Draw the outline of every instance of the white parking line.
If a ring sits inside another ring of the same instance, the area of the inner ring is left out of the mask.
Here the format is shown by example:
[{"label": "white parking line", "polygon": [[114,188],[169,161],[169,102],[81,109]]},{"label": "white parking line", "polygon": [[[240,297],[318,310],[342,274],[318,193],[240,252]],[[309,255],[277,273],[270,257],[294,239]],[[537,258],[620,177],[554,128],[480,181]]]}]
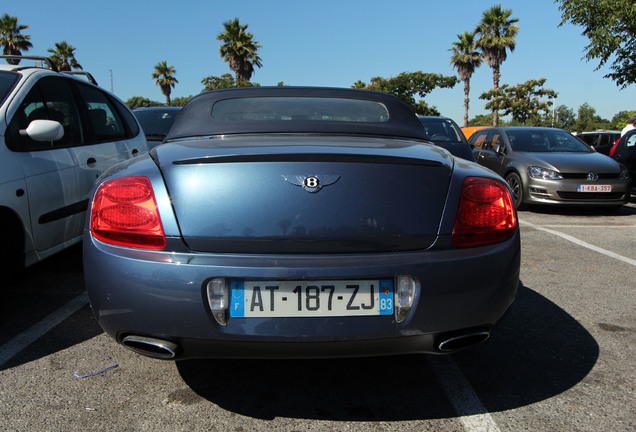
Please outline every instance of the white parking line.
[{"label": "white parking line", "polygon": [[49,315],[33,326],[18,335],[0,347],[0,367],[17,354],[49,331],[88,303],[88,298],[87,293],[82,293],[62,307]]},{"label": "white parking line", "polygon": [[519,222],[521,226],[527,226],[539,230],[550,233],[554,235],[558,236],[578,245],[616,259],[636,267],[636,260],[632,259],[599,247],[593,245],[578,239],[572,236],[557,231],[533,224],[529,222],[520,220]]},{"label": "white parking line", "polygon": [[483,405],[452,357],[448,356],[426,356],[427,361],[447,397],[452,404],[460,420],[466,431],[471,432],[501,432],[492,417]]},{"label": "white parking line", "polygon": [[620,229],[629,228],[636,229],[636,225],[567,225],[549,224],[547,225],[543,225],[543,227],[554,228],[592,228],[596,229],[601,228],[622,228]]}]

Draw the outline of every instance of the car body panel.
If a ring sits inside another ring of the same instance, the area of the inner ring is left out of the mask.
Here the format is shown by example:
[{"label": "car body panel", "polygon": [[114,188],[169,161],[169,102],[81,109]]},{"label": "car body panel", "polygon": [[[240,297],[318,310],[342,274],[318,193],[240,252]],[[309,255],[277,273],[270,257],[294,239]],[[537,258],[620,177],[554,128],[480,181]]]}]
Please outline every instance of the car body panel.
[{"label": "car body panel", "polygon": [[[425,249],[434,241],[438,230],[453,162],[445,153],[432,151],[418,142],[372,139],[294,136],[293,138],[237,137],[209,141],[212,145],[205,149],[189,147],[189,142],[168,143],[152,153],[159,161],[185,241],[193,250],[205,252],[248,252],[257,253],[293,251],[297,253],[322,251],[326,253],[388,248],[392,250]],[[304,179],[315,175],[322,182],[321,189],[314,190],[302,184]],[[394,194],[396,190],[409,190],[415,183],[424,185],[411,191],[412,195]],[[406,203],[410,206],[408,212],[394,211]],[[167,155],[179,154],[180,158],[171,162]],[[201,224],[202,220],[214,220],[213,224]],[[211,153],[215,156],[202,159],[202,155]],[[265,150],[263,144],[268,142],[272,145]],[[243,238],[245,232],[251,233],[247,238]]]}]

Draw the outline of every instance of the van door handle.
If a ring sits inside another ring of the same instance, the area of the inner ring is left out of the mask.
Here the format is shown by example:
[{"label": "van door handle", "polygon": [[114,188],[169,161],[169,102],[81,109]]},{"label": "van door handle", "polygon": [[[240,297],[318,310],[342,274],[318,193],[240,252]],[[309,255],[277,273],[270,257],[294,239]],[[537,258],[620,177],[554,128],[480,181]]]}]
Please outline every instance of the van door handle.
[{"label": "van door handle", "polygon": [[140,152],[136,149],[133,149],[132,151],[132,155],[135,156]]},{"label": "van door handle", "polygon": [[95,165],[96,163],[96,159],[91,157],[87,159],[87,165],[92,166],[90,165]]}]

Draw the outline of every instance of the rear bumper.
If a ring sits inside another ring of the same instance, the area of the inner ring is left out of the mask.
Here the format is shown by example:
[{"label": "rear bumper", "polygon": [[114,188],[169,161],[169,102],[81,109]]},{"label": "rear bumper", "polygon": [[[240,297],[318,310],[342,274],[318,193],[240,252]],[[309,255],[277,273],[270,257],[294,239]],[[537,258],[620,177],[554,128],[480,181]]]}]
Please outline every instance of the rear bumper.
[{"label": "rear bumper", "polygon": [[[235,341],[215,341],[195,339],[175,338],[170,339],[174,356],[167,356],[157,350],[138,348],[134,349],[137,353],[156,358],[165,359],[202,358],[259,359],[305,359],[364,357],[422,353],[437,354],[451,353],[474,345],[487,339],[491,330],[490,326],[462,330],[450,333],[421,335],[369,340],[328,341],[320,342],[257,342]],[[444,343],[452,339],[455,344],[449,349],[444,348]]]},{"label": "rear bumper", "polygon": [[[177,347],[174,358],[311,358],[365,356],[412,353],[437,352],[439,343],[449,338],[470,334],[475,330],[488,332],[514,301],[519,278],[520,244],[518,231],[512,239],[498,244],[474,248],[389,254],[322,256],[266,256],[191,254],[142,251],[104,245],[86,234],[84,246],[84,273],[92,308],[99,323],[107,333],[120,342],[127,336],[140,335],[174,343]],[[229,318],[226,325],[220,325],[213,318],[206,299],[204,282],[213,277],[236,279],[352,279],[393,277],[397,275],[410,275],[417,280],[417,292],[410,315],[403,323],[397,323],[394,316],[307,318]]]}]

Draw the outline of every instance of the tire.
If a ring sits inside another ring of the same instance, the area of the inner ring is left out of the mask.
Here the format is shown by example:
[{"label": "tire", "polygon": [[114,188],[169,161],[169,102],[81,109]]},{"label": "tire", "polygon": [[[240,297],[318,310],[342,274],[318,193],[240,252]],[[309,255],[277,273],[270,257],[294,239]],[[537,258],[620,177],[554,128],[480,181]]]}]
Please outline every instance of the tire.
[{"label": "tire", "polygon": [[509,185],[511,190],[511,194],[514,206],[518,210],[522,210],[528,206],[523,202],[524,195],[523,192],[523,185],[521,179],[517,173],[513,172],[508,175],[505,180]]}]

